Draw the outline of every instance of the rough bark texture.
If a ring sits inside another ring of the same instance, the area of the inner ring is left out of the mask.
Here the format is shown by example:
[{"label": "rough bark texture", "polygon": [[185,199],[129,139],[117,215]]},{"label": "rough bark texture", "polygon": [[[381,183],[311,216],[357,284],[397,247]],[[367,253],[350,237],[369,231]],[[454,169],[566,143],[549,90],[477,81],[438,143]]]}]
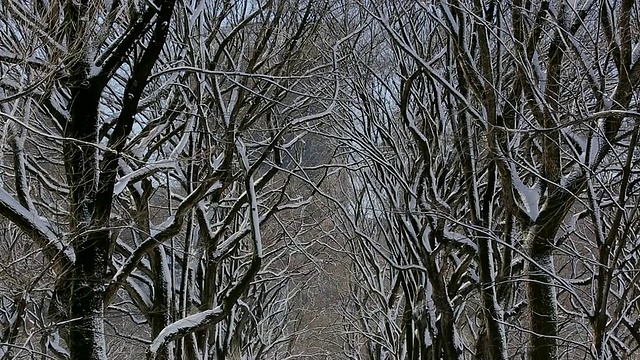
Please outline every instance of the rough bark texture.
[{"label": "rough bark texture", "polygon": [[530,329],[533,333],[530,337],[527,354],[530,360],[545,359],[556,359],[557,347],[557,310],[556,295],[554,287],[553,246],[553,240],[555,233],[550,227],[542,226],[535,226],[531,231],[527,254],[531,257],[531,262],[527,264],[526,272],[528,281],[526,288],[530,325]]},{"label": "rough bark texture", "polygon": [[[104,332],[102,321],[106,271],[108,262],[109,230],[92,227],[92,217],[95,213],[97,148],[93,145],[97,140],[98,107],[101,88],[87,81],[87,66],[85,62],[78,70],[76,84],[72,89],[72,100],[69,121],[65,133],[67,139],[64,145],[65,164],[69,186],[70,220],[73,239],[72,243],[76,252],[76,261],[64,285],[68,290],[69,316],[71,320],[68,343],[71,359],[106,359]],[[86,89],[80,84],[90,84]]]},{"label": "rough bark texture", "polygon": [[160,1],[155,27],[147,48],[133,67],[131,76],[125,88],[123,106],[109,140],[109,151],[103,154],[103,159],[98,161],[98,142],[99,110],[101,94],[110,74],[103,73],[93,77],[89,77],[88,45],[84,36],[86,19],[91,13],[87,1],[80,4],[69,1],[66,9],[67,39],[73,52],[70,68],[71,74],[69,84],[71,95],[68,123],[63,124],[65,139],[63,143],[66,174],[69,187],[69,204],[72,244],[76,254],[76,262],[60,285],[64,289],[59,292],[66,295],[64,301],[68,303],[70,324],[68,342],[71,359],[106,360],[106,348],[104,334],[104,316],[107,269],[111,262],[110,256],[111,240],[110,219],[113,203],[113,193],[120,154],[132,129],[132,125],[138,104],[148,78],[164,44],[168,31],[168,24],[173,12],[174,0]]}]

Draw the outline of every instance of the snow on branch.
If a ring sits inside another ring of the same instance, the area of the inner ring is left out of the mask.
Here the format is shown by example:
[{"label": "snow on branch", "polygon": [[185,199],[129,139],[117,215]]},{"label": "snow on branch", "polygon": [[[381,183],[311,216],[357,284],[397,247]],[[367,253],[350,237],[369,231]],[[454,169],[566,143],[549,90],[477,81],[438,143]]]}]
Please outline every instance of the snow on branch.
[{"label": "snow on branch", "polygon": [[534,187],[530,187],[524,184],[517,171],[513,163],[509,163],[511,177],[512,179],[512,184],[520,196],[525,208],[523,209],[530,219],[531,221],[535,222],[540,214],[539,201],[540,203],[540,188],[538,184],[534,185]]},{"label": "snow on branch", "polygon": [[260,218],[258,210],[257,199],[253,177],[250,173],[250,164],[246,152],[246,148],[241,139],[238,139],[236,143],[236,147],[246,173],[246,191],[250,208],[250,215],[251,213],[250,222],[253,236],[255,251],[255,256],[261,259],[263,256],[261,235],[260,226]]},{"label": "snow on branch", "polygon": [[59,236],[53,232],[46,219],[41,218],[35,213],[25,208],[5,190],[0,187],[0,214],[12,222],[35,241],[49,259],[55,263],[58,270],[62,271],[75,261],[75,254],[72,248],[67,246],[61,241]]},{"label": "snow on branch", "polygon": [[152,360],[156,359],[161,349],[167,344],[175,340],[183,337],[193,332],[218,322],[225,316],[224,312],[221,306],[219,306],[213,309],[207,310],[188,316],[173,323],[167,326],[158,334],[149,347],[147,351],[147,359]]},{"label": "snow on branch", "polygon": [[159,161],[154,163],[148,164],[137,170],[131,172],[121,177],[115,185],[114,188],[114,196],[118,195],[126,188],[129,183],[134,183],[143,179],[160,171],[170,169],[175,169],[177,165],[176,161],[169,160],[165,161]]},{"label": "snow on branch", "polygon": [[[147,360],[155,360],[160,352],[168,343],[181,338],[197,330],[211,325],[221,321],[236,302],[249,285],[261,266],[262,255],[262,245],[260,229],[260,219],[255,188],[254,180],[250,173],[250,164],[246,152],[246,148],[241,139],[237,139],[236,144],[236,148],[246,174],[246,194],[250,209],[251,216],[250,221],[254,244],[254,252],[250,267],[234,287],[230,289],[221,306],[188,316],[173,323],[164,328],[153,341],[147,351]],[[117,283],[117,279],[123,276],[124,265],[115,278]],[[136,262],[128,259],[126,263],[132,264]],[[139,249],[145,245],[143,244]]]},{"label": "snow on branch", "polygon": [[451,231],[445,228],[443,235],[445,239],[463,247],[465,247],[471,250],[475,253],[479,251],[476,243],[466,236],[460,233],[453,231]]},{"label": "snow on branch", "polygon": [[105,297],[105,306],[109,305],[118,290],[131,273],[135,270],[145,254],[157,246],[178,233],[180,230],[184,221],[184,217],[191,208],[196,207],[199,201],[211,190],[221,188],[221,183],[215,175],[205,181],[179,204],[174,215],[169,217],[149,234],[149,237],[138,246],[125,261],[111,280],[108,286]]}]

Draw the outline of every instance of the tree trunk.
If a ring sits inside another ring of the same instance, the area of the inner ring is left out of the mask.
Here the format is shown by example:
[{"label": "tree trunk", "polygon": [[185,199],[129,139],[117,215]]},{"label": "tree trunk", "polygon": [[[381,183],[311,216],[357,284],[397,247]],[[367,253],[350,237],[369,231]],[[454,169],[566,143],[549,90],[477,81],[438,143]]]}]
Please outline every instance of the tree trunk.
[{"label": "tree trunk", "polygon": [[[96,211],[96,167],[97,151],[95,147],[90,145],[97,141],[97,123],[100,92],[100,87],[90,83],[87,89],[75,85],[72,89],[71,119],[65,130],[66,140],[64,144],[64,154],[67,177],[70,188],[69,198],[70,206],[72,242],[76,252],[76,262],[71,273],[71,277],[67,278],[70,325],[68,342],[71,359],[106,360],[106,350],[104,334],[103,315],[110,236],[106,221],[95,224],[92,218]],[[86,64],[79,66],[75,76],[82,80],[86,75]],[[107,222],[109,211],[105,211]]]},{"label": "tree trunk", "polygon": [[558,335],[557,326],[557,303],[554,282],[553,243],[555,232],[552,226],[534,225],[530,232],[530,238],[527,247],[527,252],[532,261],[528,262],[525,271],[527,276],[526,289],[530,327],[530,339],[527,353],[530,360],[556,360],[557,344],[556,339]]},{"label": "tree trunk", "polygon": [[492,360],[506,360],[506,348],[504,326],[502,325],[503,317],[497,299],[495,279],[495,272],[493,264],[493,253],[489,239],[483,236],[478,238],[479,275],[481,280],[481,297],[482,311],[484,320],[485,332],[481,333],[485,336],[486,355]]},{"label": "tree trunk", "polygon": [[[152,338],[156,338],[161,331],[172,322],[171,314],[172,290],[171,280],[166,277],[169,271],[167,260],[167,255],[162,244],[154,249],[151,255],[151,260],[152,270],[155,276],[154,280],[154,289],[153,308],[150,317],[151,332]],[[167,346],[163,347],[158,355],[157,359],[162,360],[170,360],[174,358],[174,344],[170,342]]]},{"label": "tree trunk", "polygon": [[99,236],[86,236],[81,245],[81,249],[77,253],[77,258],[72,277],[69,281],[70,291],[69,295],[70,313],[70,325],[68,342],[71,360],[107,360],[104,332],[103,314],[104,304],[104,295],[106,283],[104,277],[106,272],[107,256],[107,251],[100,246],[99,238],[109,234],[106,230],[97,234]]}]

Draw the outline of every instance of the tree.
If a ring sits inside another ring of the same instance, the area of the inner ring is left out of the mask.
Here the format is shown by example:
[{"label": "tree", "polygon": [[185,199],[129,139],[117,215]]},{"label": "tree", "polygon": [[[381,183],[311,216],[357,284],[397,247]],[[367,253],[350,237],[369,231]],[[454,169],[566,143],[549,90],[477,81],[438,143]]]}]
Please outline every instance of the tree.
[{"label": "tree", "polygon": [[[41,248],[47,262],[51,262],[56,282],[48,314],[68,347],[70,359],[106,359],[105,314],[114,313],[148,323],[151,340],[147,353],[149,358],[194,358],[263,353],[283,339],[260,331],[263,322],[275,321],[272,314],[288,309],[262,303],[282,296],[286,287],[272,285],[287,278],[287,265],[272,267],[282,255],[282,234],[294,235],[290,224],[277,220],[277,216],[306,205],[308,201],[289,192],[293,174],[303,167],[284,165],[292,150],[317,121],[330,113],[336,81],[329,71],[337,62],[330,52],[317,53],[317,58],[306,58],[319,34],[315,30],[324,13],[324,4],[292,1],[185,3],[172,1],[152,2],[53,2],[4,2],[0,54],[2,77],[2,117],[14,162],[5,169],[0,199],[0,212]],[[270,340],[255,344],[256,332]],[[262,227],[273,222],[267,239]],[[280,266],[283,276],[268,275]]]},{"label": "tree", "polygon": [[[9,101],[25,110],[19,113],[3,111],[4,122],[18,129],[13,137],[15,198],[3,189],[0,204],[0,212],[40,245],[48,259],[55,263],[55,270],[60,277],[56,291],[60,304],[69,304],[68,308],[61,309],[69,323],[68,343],[71,358],[106,359],[102,316],[105,305],[106,279],[111,249],[111,214],[118,164],[127,139],[131,135],[138,107],[149,78],[166,40],[175,1],[162,1],[157,6],[144,8],[139,14],[134,4],[124,24],[117,19],[124,11],[119,1],[109,5],[95,2],[35,3],[3,2],[2,13],[7,15],[3,21],[3,61],[5,110]],[[55,179],[53,191],[34,200],[28,182],[26,133],[30,128],[35,136],[30,141],[54,140],[55,146],[37,155],[55,160],[49,163],[59,169],[64,168],[64,179]],[[124,88],[111,112],[114,118],[103,123],[102,106],[106,106],[102,93],[117,83]],[[51,200],[57,202],[66,197],[64,209],[50,208]]]},{"label": "tree", "polygon": [[[387,3],[382,6],[363,4],[380,32],[377,62],[359,61],[357,66],[362,72],[348,93],[353,101],[345,104],[347,116],[358,124],[355,129],[339,128],[344,147],[356,149],[353,187],[348,196],[355,205],[344,211],[350,230],[376,253],[357,260],[358,282],[370,291],[381,292],[391,315],[395,306],[404,306],[406,315],[393,321],[385,317],[374,321],[400,323],[407,343],[395,356],[459,358],[466,352],[478,358],[498,359],[522,352],[515,342],[528,332],[527,355],[530,359],[557,359],[560,344],[577,348],[596,358],[609,358],[618,353],[631,353],[635,339],[624,329],[609,320],[630,301],[619,294],[614,301],[608,296],[611,284],[619,281],[620,291],[633,287],[617,269],[626,265],[621,259],[631,235],[625,228],[635,222],[635,212],[624,206],[634,193],[628,186],[635,154],[635,101],[640,65],[631,49],[638,42],[633,2],[603,5],[592,1],[575,6],[565,2],[515,2],[510,6],[497,2],[457,1],[434,4]],[[438,319],[428,341],[421,338],[421,323],[433,317]],[[480,329],[465,323],[465,316],[481,312]],[[582,265],[597,274],[593,283],[581,277]],[[582,286],[592,286],[596,295],[592,304],[584,295]],[[384,260],[393,269],[371,273],[366,267],[386,268],[379,261]],[[598,252],[596,271],[588,260],[590,251]],[[616,202],[619,210],[604,214],[601,209]],[[404,305],[394,305],[397,292],[405,295]],[[423,300],[433,315],[415,309]],[[477,291],[481,301],[465,312]],[[583,338],[593,340],[594,348],[583,348]],[[519,309],[527,309],[526,323],[521,323]],[[373,285],[383,273],[386,286]],[[452,340],[466,327],[461,343]],[[594,230],[575,230],[576,222]],[[575,246],[581,236],[588,245]],[[379,334],[389,342],[389,332]],[[586,242],[592,235],[601,240]]]},{"label": "tree", "polygon": [[247,1],[40,1],[0,1],[0,213],[3,217],[0,278],[0,355],[6,357],[38,354],[64,359],[146,356],[150,359],[284,358],[331,356],[378,359],[504,359],[517,356],[533,359],[580,358],[611,359],[633,357],[640,342],[637,233],[638,89],[640,78],[638,5],[633,1],[500,1],[456,0],[433,2],[388,1],[380,3],[285,0]]}]

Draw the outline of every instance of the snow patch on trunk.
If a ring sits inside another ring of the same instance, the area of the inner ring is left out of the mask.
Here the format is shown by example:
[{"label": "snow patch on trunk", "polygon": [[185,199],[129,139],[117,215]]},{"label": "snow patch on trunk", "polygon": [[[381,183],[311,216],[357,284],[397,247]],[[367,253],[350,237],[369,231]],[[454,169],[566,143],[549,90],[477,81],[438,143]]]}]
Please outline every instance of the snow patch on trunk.
[{"label": "snow patch on trunk", "polygon": [[524,206],[524,210],[531,220],[535,222],[539,216],[540,210],[539,204],[541,195],[539,184],[536,184],[532,187],[525,185],[516,170],[514,164],[510,164],[510,171],[513,185],[519,194]]}]

